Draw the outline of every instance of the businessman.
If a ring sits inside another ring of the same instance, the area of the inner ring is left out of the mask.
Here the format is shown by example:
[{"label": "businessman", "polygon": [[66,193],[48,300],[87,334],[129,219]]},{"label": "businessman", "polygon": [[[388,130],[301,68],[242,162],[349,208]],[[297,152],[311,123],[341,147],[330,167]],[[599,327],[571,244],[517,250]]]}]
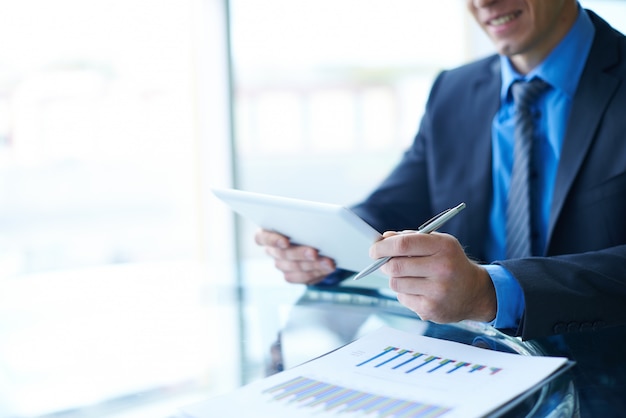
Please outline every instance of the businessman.
[{"label": "businessman", "polygon": [[[466,0],[470,12],[495,45],[498,54],[440,74],[435,81],[416,138],[397,166],[373,193],[353,209],[379,231],[387,231],[382,240],[371,246],[371,258],[394,257],[382,269],[400,302],[426,320],[443,323],[469,319],[483,321],[527,339],[559,334],[595,331],[626,324],[626,124],[626,38],[591,11],[582,9],[576,0]],[[285,236],[260,230],[255,239],[270,254],[288,282],[311,284],[326,283],[338,275],[332,260],[319,256],[314,248],[292,245]],[[468,207],[438,232],[427,235],[390,233],[414,228],[435,213],[464,201]]]}]

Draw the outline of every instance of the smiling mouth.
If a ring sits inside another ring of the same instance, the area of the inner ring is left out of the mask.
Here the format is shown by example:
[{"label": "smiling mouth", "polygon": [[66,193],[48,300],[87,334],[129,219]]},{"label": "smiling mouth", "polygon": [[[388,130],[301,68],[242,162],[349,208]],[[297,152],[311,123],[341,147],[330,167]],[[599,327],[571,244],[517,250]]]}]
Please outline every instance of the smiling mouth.
[{"label": "smiling mouth", "polygon": [[514,20],[521,15],[521,11],[517,11],[492,19],[488,21],[488,25],[496,27],[499,26],[506,24]]}]

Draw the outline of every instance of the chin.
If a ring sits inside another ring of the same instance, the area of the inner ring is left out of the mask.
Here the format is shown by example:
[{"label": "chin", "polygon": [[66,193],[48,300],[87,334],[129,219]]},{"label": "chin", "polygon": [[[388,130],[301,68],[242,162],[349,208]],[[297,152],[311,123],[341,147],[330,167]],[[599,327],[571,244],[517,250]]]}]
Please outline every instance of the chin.
[{"label": "chin", "polygon": [[510,42],[500,42],[495,44],[497,52],[502,55],[504,55],[510,57],[518,54],[522,52],[522,49],[518,44]]}]

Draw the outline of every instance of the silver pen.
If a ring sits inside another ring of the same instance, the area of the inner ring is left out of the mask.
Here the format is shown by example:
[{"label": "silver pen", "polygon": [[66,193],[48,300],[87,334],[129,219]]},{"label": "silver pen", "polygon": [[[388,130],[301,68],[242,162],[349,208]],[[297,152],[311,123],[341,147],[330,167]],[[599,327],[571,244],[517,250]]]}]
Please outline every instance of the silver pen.
[{"label": "silver pen", "polygon": [[[415,233],[428,234],[433,232],[465,208],[465,203],[461,203],[453,208],[449,208],[438,214],[424,223],[414,232],[409,233]],[[358,280],[376,271],[391,259],[393,257],[390,256],[379,259],[357,274],[352,280]]]}]

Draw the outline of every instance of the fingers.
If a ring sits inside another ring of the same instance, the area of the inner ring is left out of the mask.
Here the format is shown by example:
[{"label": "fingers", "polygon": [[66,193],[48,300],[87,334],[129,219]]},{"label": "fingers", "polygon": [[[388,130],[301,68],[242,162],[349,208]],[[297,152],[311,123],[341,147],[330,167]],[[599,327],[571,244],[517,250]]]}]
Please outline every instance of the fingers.
[{"label": "fingers", "polygon": [[277,259],[274,263],[278,269],[283,272],[284,279],[289,283],[310,285],[318,283],[335,270],[334,263],[329,259],[326,258],[320,259],[319,263],[314,263],[310,264],[297,262],[289,265],[285,265]]},{"label": "fingers", "polygon": [[311,247],[288,244],[286,247],[280,247],[266,246],[265,249],[267,254],[276,259],[280,259],[298,261],[314,261],[318,259],[319,255],[317,250]]},{"label": "fingers", "polygon": [[403,305],[416,313],[421,319],[438,323],[446,323],[457,322],[467,319],[485,322],[490,322],[495,318],[497,310],[497,301],[493,283],[486,271],[474,264],[474,273],[467,273],[455,280],[447,283],[452,286],[439,286],[440,282],[436,280],[432,280],[416,278],[390,278],[390,286],[396,289],[398,301]]},{"label": "fingers", "polygon": [[385,238],[373,245],[371,255],[376,258],[388,256],[393,257],[381,270],[390,277],[389,287],[396,292],[399,302],[415,312],[423,319],[441,323],[455,322],[466,319],[489,321],[495,316],[497,305],[493,285],[487,271],[468,259],[462,247],[454,237],[446,234],[434,233],[430,234],[387,234]]},{"label": "fingers", "polygon": [[278,233],[261,229],[256,232],[255,237],[255,241],[257,245],[273,247],[286,249],[290,246],[290,242],[288,238]]},{"label": "fingers", "polygon": [[[278,253],[286,255],[282,257],[278,257],[274,256],[274,263],[276,268],[283,272],[284,278],[288,283],[311,284],[315,284],[319,282],[335,270],[335,263],[330,259],[326,257],[319,257],[316,251],[307,247],[306,254],[311,250],[315,254],[315,258],[311,259],[308,257],[305,259],[298,258],[293,254],[301,253],[300,248],[294,246],[294,252],[288,251]],[[272,253],[271,249],[267,249],[268,253]]]},{"label": "fingers", "polygon": [[391,256],[391,260],[382,267],[381,271],[391,277],[442,277],[446,277],[454,274],[454,266],[450,263],[460,256],[464,259],[465,255],[458,242],[454,237],[446,234],[396,234],[384,239],[376,243],[371,249],[372,257],[377,258]]},{"label": "fingers", "polygon": [[430,255],[437,251],[437,247],[442,244],[441,236],[447,234],[440,234],[436,233],[428,234],[421,234],[414,231],[405,231],[401,232],[385,232],[382,239],[373,244],[370,250],[370,256],[375,259],[390,256],[394,257],[405,256],[415,256]]},{"label": "fingers", "polygon": [[445,321],[441,320],[440,316],[435,313],[433,313],[433,309],[429,308],[433,304],[429,304],[427,298],[421,295],[410,295],[401,293],[397,293],[397,298],[400,303],[414,312],[418,315],[421,320],[426,321],[430,321],[438,323],[445,323]]},{"label": "fingers", "polygon": [[390,280],[390,288],[395,291],[399,302],[417,314],[422,320],[440,323],[454,322],[460,320],[455,316],[455,311],[449,309],[449,305],[452,295],[447,292],[440,287],[433,281],[426,278],[400,278],[392,277]]},{"label": "fingers", "polygon": [[280,234],[274,232],[263,230],[259,230],[255,236],[255,242],[259,245],[264,246],[266,253],[274,259],[274,264],[283,274],[286,281],[291,283],[310,284],[314,284],[322,280],[324,277],[333,272],[336,268],[334,261],[326,257],[320,256],[317,250],[310,247],[291,244],[288,238]]}]

